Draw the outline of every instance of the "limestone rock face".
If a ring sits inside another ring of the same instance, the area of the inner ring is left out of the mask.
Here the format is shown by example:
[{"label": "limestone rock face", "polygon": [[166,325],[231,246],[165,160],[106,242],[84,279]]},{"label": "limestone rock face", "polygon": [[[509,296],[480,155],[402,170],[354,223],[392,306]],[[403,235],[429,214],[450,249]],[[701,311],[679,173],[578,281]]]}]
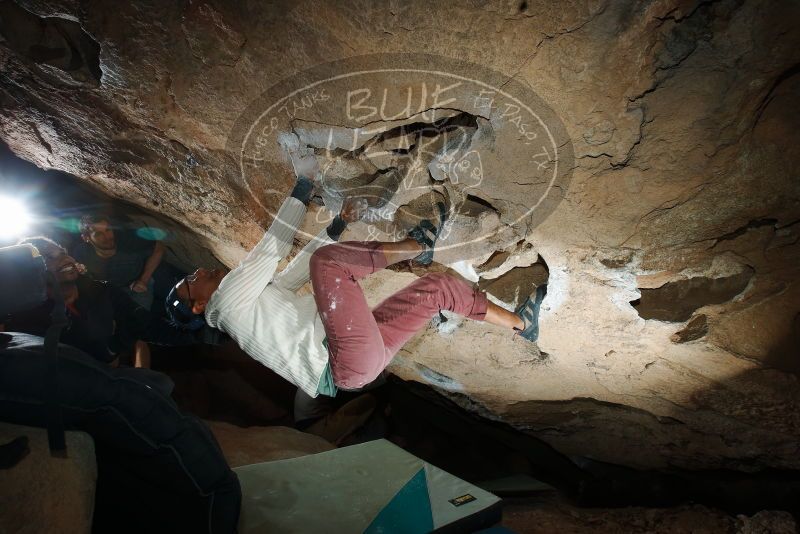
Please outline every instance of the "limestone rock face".
[{"label": "limestone rock face", "polygon": [[275,460],[287,459],[331,450],[335,447],[322,438],[286,427],[251,427],[245,428],[221,422],[206,422],[216,437],[231,468]]},{"label": "limestone rock face", "polygon": [[[800,5],[793,1],[723,0],[438,2],[379,0],[252,2],[79,2],[72,0],[4,0],[0,7],[0,136],[17,154],[41,166],[70,172],[113,195],[170,217],[190,230],[222,262],[232,267],[261,235],[294,182],[290,155],[315,159],[321,182],[318,201],[336,211],[347,194],[368,198],[368,216],[348,229],[344,239],[396,239],[443,200],[452,217],[436,259],[489,291],[498,302],[514,307],[545,277],[549,285],[536,346],[493,327],[449,317],[414,338],[394,360],[392,371],[467,396],[471,404],[543,438],[564,452],[640,467],[729,468],[800,468],[800,350],[800,195],[798,138],[800,82]],[[411,280],[415,275],[384,271],[364,283],[372,304]],[[327,210],[314,205],[304,224],[305,239],[326,223]]]},{"label": "limestone rock face", "polygon": [[82,432],[66,432],[67,454],[65,458],[51,456],[48,447],[47,432],[43,429],[0,423],[0,445],[22,436],[27,436],[29,452],[21,461],[11,468],[0,470],[0,531],[18,533],[50,532],[77,533],[91,533],[97,474],[94,445],[90,436]]}]

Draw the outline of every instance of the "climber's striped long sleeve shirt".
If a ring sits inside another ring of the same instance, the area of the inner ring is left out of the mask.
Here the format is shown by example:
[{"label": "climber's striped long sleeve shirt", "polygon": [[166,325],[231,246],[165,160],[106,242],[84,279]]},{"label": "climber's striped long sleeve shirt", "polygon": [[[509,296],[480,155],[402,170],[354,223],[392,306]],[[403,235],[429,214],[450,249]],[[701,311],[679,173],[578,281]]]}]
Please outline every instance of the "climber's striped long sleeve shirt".
[{"label": "climber's striped long sleeve shirt", "polygon": [[312,294],[297,296],[296,291],[310,279],[309,265],[310,255],[320,246],[334,242],[324,230],[308,243],[282,271],[276,274],[278,263],[290,253],[295,234],[306,212],[306,206],[299,200],[290,196],[284,202],[270,227],[261,240],[242,262],[223,279],[207,305],[205,315],[207,323],[229,334],[246,353],[294,384],[313,397],[317,396],[318,386],[328,363],[328,351],[322,343],[325,332]]}]

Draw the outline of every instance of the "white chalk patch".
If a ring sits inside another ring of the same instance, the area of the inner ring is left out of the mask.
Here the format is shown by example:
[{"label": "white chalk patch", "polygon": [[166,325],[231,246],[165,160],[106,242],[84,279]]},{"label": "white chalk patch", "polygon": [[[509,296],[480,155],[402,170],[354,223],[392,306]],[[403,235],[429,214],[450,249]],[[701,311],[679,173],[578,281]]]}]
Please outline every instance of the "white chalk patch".
[{"label": "white chalk patch", "polygon": [[479,282],[479,276],[475,270],[472,264],[464,260],[447,265],[451,268],[463,276],[463,277],[472,282]]},{"label": "white chalk patch", "polygon": [[421,365],[417,365],[417,369],[419,376],[429,383],[446,390],[455,392],[464,390],[464,386],[454,379]]},{"label": "white chalk patch", "polygon": [[337,305],[340,301],[336,296],[328,295],[331,299],[329,306],[329,310],[334,311],[332,310],[336,310],[337,306]]},{"label": "white chalk patch", "polygon": [[435,325],[439,333],[443,335],[451,335],[456,332],[465,320],[463,317],[448,310],[441,310],[441,314],[445,317],[446,321],[441,321]]},{"label": "white chalk patch", "polygon": [[278,134],[277,139],[280,146],[285,150],[290,153],[295,152],[300,149],[300,142],[298,136],[292,133],[286,132],[282,132]]}]

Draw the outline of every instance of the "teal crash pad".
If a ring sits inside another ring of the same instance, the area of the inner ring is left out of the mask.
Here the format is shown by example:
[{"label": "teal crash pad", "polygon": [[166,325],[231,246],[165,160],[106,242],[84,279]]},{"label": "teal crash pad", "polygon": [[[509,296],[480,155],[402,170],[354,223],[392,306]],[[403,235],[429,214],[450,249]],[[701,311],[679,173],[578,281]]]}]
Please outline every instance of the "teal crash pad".
[{"label": "teal crash pad", "polygon": [[462,480],[420,459],[384,439],[307,456],[240,467],[235,469],[241,483],[243,498],[239,529],[242,534],[271,532],[292,533],[363,533],[420,534],[438,530],[450,532],[472,531],[491,526],[500,520],[500,498]]}]

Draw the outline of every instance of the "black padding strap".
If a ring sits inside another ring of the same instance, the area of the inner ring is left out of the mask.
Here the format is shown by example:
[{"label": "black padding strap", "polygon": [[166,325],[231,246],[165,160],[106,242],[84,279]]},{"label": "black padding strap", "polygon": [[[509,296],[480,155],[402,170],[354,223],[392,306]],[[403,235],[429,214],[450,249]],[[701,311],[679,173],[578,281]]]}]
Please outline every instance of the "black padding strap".
[{"label": "black padding strap", "polygon": [[61,331],[67,323],[66,310],[58,282],[52,273],[48,272],[47,276],[51,289],[51,297],[55,303],[51,316],[51,323],[46,332],[44,339],[44,348],[47,361],[47,369],[45,377],[47,416],[47,428],[49,448],[52,454],[59,453],[66,454],[66,448],[64,424],[60,405],[58,401],[58,345]]}]

